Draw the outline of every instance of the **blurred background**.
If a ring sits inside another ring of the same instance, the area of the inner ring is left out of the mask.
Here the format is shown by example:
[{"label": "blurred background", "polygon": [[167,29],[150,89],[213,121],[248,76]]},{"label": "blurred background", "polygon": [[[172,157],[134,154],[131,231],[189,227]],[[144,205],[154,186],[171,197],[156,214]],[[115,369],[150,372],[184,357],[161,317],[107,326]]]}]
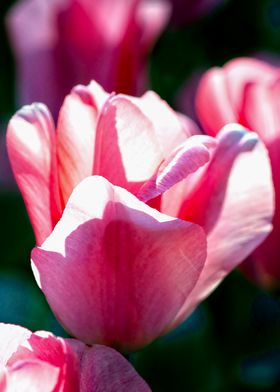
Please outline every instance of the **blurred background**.
[{"label": "blurred background", "polygon": [[[184,324],[170,334],[161,338],[145,349],[130,356],[130,360],[155,392],[160,391],[179,392],[188,391],[209,392],[242,391],[280,391],[280,302],[279,291],[267,292],[251,283],[238,271],[234,271],[218,288],[192,315]],[[148,85],[177,110],[192,112],[192,96],[190,92],[195,86],[201,72],[212,66],[220,66],[230,59],[239,56],[256,56],[273,59],[277,63],[280,58],[280,0],[238,0],[202,1],[174,0],[169,2],[173,8],[170,18],[150,51],[148,59]],[[29,255],[35,241],[22,199],[13,181],[5,151],[5,134],[7,122],[20,105],[16,85],[16,65],[5,22],[7,13],[15,1],[2,0],[0,4],[1,25],[0,58],[0,124],[1,128],[0,147],[0,210],[1,214],[0,241],[1,250],[0,273],[0,321],[19,324],[33,330],[47,329],[65,337],[65,333],[56,321],[34,280],[30,267]],[[28,26],[23,34],[29,35]]]}]

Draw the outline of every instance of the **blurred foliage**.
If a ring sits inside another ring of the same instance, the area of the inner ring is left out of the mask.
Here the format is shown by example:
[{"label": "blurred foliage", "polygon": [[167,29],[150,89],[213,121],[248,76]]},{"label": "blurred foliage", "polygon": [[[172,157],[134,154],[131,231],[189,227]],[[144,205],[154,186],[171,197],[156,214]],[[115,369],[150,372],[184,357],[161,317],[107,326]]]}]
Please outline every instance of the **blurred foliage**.
[{"label": "blurred foliage", "polygon": [[[130,357],[136,368],[150,384],[154,391],[185,392],[280,391],[280,302],[277,294],[263,291],[246,280],[239,272],[235,270],[220,286],[193,314],[184,324],[170,334],[159,339],[148,347]],[[225,2],[209,15],[190,25],[178,28],[170,25],[159,40],[151,56],[150,76],[152,88],[170,103],[174,104],[177,91],[188,78],[197,70],[202,70],[214,65],[221,65],[231,58],[263,52],[270,52],[277,56],[280,52],[280,0],[232,0]],[[56,321],[34,280],[30,267],[29,255],[34,243],[33,233],[20,195],[14,189],[7,190],[0,188],[1,232],[0,301],[0,321],[17,323],[32,329],[48,329],[60,335],[64,333]],[[0,48],[0,121],[7,121],[16,109],[14,89],[15,84],[14,63],[4,26],[5,13],[14,1],[2,0],[0,6],[1,23],[0,28],[1,37]]]}]

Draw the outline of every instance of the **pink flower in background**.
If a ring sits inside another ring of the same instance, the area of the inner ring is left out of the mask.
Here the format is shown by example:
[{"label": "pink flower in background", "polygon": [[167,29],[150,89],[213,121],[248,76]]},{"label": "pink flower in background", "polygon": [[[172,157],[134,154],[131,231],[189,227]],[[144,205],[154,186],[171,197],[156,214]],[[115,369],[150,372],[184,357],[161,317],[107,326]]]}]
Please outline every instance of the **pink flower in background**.
[{"label": "pink flower in background", "polygon": [[16,58],[19,100],[21,104],[31,103],[37,101],[46,103],[53,114],[57,114],[64,98],[74,85],[81,83],[87,83],[94,78],[108,90],[132,94],[142,93],[147,81],[147,57],[154,43],[167,22],[170,14],[169,4],[163,0],[21,0],[13,7],[8,16],[7,23],[9,34]]},{"label": "pink flower in background", "polygon": [[[65,100],[60,112],[56,131],[49,113],[44,105],[33,105],[22,109],[11,119],[8,130],[8,150],[14,173],[24,198],[39,246],[32,253],[34,273],[39,284],[58,318],[70,333],[87,343],[99,342],[130,350],[139,348],[184,320],[200,301],[207,296],[226,274],[246,257],[269,234],[273,212],[273,192],[270,175],[270,166],[266,151],[256,135],[233,124],[221,131],[216,138],[203,135],[190,136],[195,130],[190,120],[179,116],[152,91],[139,98],[107,94],[93,81],[89,86],[77,86]],[[205,232],[207,236],[207,259]]]},{"label": "pink flower in background", "polygon": [[204,130],[211,135],[215,135],[220,127],[229,122],[234,121],[240,123],[250,130],[257,132],[265,144],[268,150],[271,164],[275,193],[276,208],[273,223],[274,229],[266,240],[252,255],[243,268],[253,279],[267,286],[272,286],[279,283],[280,275],[280,245],[279,241],[280,231],[280,179],[279,175],[280,165],[280,68],[263,61],[251,58],[239,58],[229,62],[222,68],[214,68],[209,70],[202,79],[198,90],[196,103],[198,116]]},{"label": "pink flower in background", "polygon": [[74,340],[63,339],[55,336],[49,332],[41,331],[33,333],[26,329],[15,325],[0,323],[0,391],[43,392],[94,392],[101,391],[124,392],[129,390],[137,392],[149,392],[150,388],[125,359],[119,353],[112,349],[104,346],[96,345],[92,347],[88,347],[81,342]]}]

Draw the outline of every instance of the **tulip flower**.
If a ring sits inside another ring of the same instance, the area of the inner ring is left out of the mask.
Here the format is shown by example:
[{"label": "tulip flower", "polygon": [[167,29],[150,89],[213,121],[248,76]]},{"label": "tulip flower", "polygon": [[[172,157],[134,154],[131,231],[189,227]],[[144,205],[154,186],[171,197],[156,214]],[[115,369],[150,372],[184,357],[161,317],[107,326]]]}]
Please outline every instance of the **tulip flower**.
[{"label": "tulip flower", "polygon": [[[161,0],[20,0],[11,10],[7,18],[7,26],[17,65],[17,84],[20,104],[25,104],[40,101],[47,104],[52,113],[56,116],[65,96],[76,83],[87,83],[94,78],[108,90],[132,94],[142,93],[147,81],[147,61],[148,55],[157,38],[169,19],[170,11],[169,2]],[[40,69],[38,77],[34,77]]]},{"label": "tulip flower", "polygon": [[36,236],[38,247],[32,251],[32,266],[38,283],[59,320],[71,334],[88,344],[99,343],[110,345],[126,351],[138,349],[184,320],[200,301],[207,296],[228,272],[242,261],[267,235],[271,229],[270,221],[274,210],[269,161],[266,150],[255,133],[250,133],[234,124],[222,130],[215,138],[203,135],[190,136],[194,130],[191,121],[178,115],[152,91],[139,98],[107,94],[93,81],[89,86],[77,86],[65,100],[60,112],[56,131],[50,115],[45,106],[35,105],[23,108],[10,121],[7,138],[9,154],[15,176],[24,198]]},{"label": "tulip flower", "polygon": [[128,362],[116,351],[108,347],[97,345],[89,348],[80,341],[59,338],[49,332],[41,331],[33,333],[26,329],[15,325],[0,323],[0,392],[10,391],[33,392],[81,392],[114,391],[119,392],[131,390],[138,392],[147,392],[151,390],[144,381],[134,370]]},{"label": "tulip flower", "polygon": [[279,106],[280,92],[280,68],[263,61],[252,58],[239,58],[229,62],[222,68],[214,68],[209,70],[202,79],[198,90],[196,103],[198,116],[204,130],[211,135],[215,135],[218,129],[228,122],[233,121],[240,123],[250,130],[256,132],[265,144],[268,150],[271,164],[275,193],[275,214],[273,220],[273,230],[268,237],[244,264],[243,269],[249,276],[261,284],[272,287],[279,284],[280,274],[279,254],[280,250],[279,244],[280,226],[280,184],[279,180],[280,128]]}]

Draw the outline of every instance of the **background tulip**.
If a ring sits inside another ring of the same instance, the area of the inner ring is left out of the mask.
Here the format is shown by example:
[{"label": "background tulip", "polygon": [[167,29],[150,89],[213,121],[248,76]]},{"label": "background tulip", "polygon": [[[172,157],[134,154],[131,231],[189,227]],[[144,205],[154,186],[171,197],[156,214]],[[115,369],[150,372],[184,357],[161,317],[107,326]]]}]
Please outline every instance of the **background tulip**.
[{"label": "background tulip", "polygon": [[105,391],[112,392],[132,390],[136,392],[149,392],[150,388],[126,360],[119,353],[112,349],[104,346],[96,345],[92,347],[88,347],[79,341],[59,338],[46,331],[40,331],[33,333],[26,329],[15,325],[0,323],[0,347],[1,351],[0,360],[1,367],[0,372],[0,387],[1,391],[19,390],[23,392],[90,392]]},{"label": "background tulip", "polygon": [[266,286],[273,286],[278,284],[280,276],[279,251],[280,215],[280,185],[279,181],[280,127],[279,107],[280,91],[280,68],[263,61],[251,58],[239,58],[229,62],[222,68],[213,68],[206,73],[201,81],[197,95],[197,113],[204,130],[213,136],[221,126],[230,121],[235,121],[258,133],[268,149],[272,170],[275,193],[276,208],[273,223],[273,230],[267,239],[252,255],[243,267],[247,274],[257,281]]},{"label": "background tulip", "polygon": [[[24,197],[40,248],[35,249],[32,256],[37,280],[58,318],[71,333],[87,343],[100,342],[130,350],[146,344],[185,319],[201,300],[205,298],[229,271],[241,262],[268,234],[274,206],[269,162],[265,148],[255,135],[233,124],[220,132],[217,138],[201,135],[190,136],[194,128],[185,128],[192,122],[184,120],[154,93],[149,92],[139,99],[123,95],[108,95],[93,81],[89,86],[77,86],[65,100],[60,113],[56,132],[48,110],[43,105],[26,107],[19,111],[10,122],[8,133],[8,150],[15,175]],[[106,178],[112,185],[99,177],[82,185],[70,196],[75,186],[86,177],[93,174]],[[207,233],[208,249],[205,267],[205,246],[203,232],[188,222],[198,223]],[[163,221],[170,220],[170,230],[166,239]],[[108,289],[117,283],[122,288],[110,294]],[[156,210],[148,209],[147,204],[170,216],[160,215]],[[148,257],[147,248],[156,249],[152,256]],[[174,271],[174,259],[179,265],[175,268],[180,274]],[[251,193],[257,195],[252,204]],[[69,286],[73,288],[73,295],[69,295]],[[158,276],[151,283],[149,276]],[[92,238],[99,238],[98,243],[92,242]],[[143,266],[137,273],[138,263]],[[61,221],[54,227],[64,211]],[[102,282],[100,287],[92,282]],[[99,262],[104,268],[99,271]],[[162,293],[159,297],[154,292]]]},{"label": "background tulip", "polygon": [[[23,0],[18,2],[10,12],[7,21],[7,25],[17,61],[17,70],[19,101],[23,104],[39,101],[46,103],[53,114],[57,115],[63,99],[73,86],[78,83],[87,83],[94,78],[108,90],[132,94],[142,93],[147,81],[147,57],[155,41],[169,18],[170,8],[168,3],[162,0],[108,0],[104,1],[94,0]],[[33,77],[39,68],[41,75],[37,78]]]}]

